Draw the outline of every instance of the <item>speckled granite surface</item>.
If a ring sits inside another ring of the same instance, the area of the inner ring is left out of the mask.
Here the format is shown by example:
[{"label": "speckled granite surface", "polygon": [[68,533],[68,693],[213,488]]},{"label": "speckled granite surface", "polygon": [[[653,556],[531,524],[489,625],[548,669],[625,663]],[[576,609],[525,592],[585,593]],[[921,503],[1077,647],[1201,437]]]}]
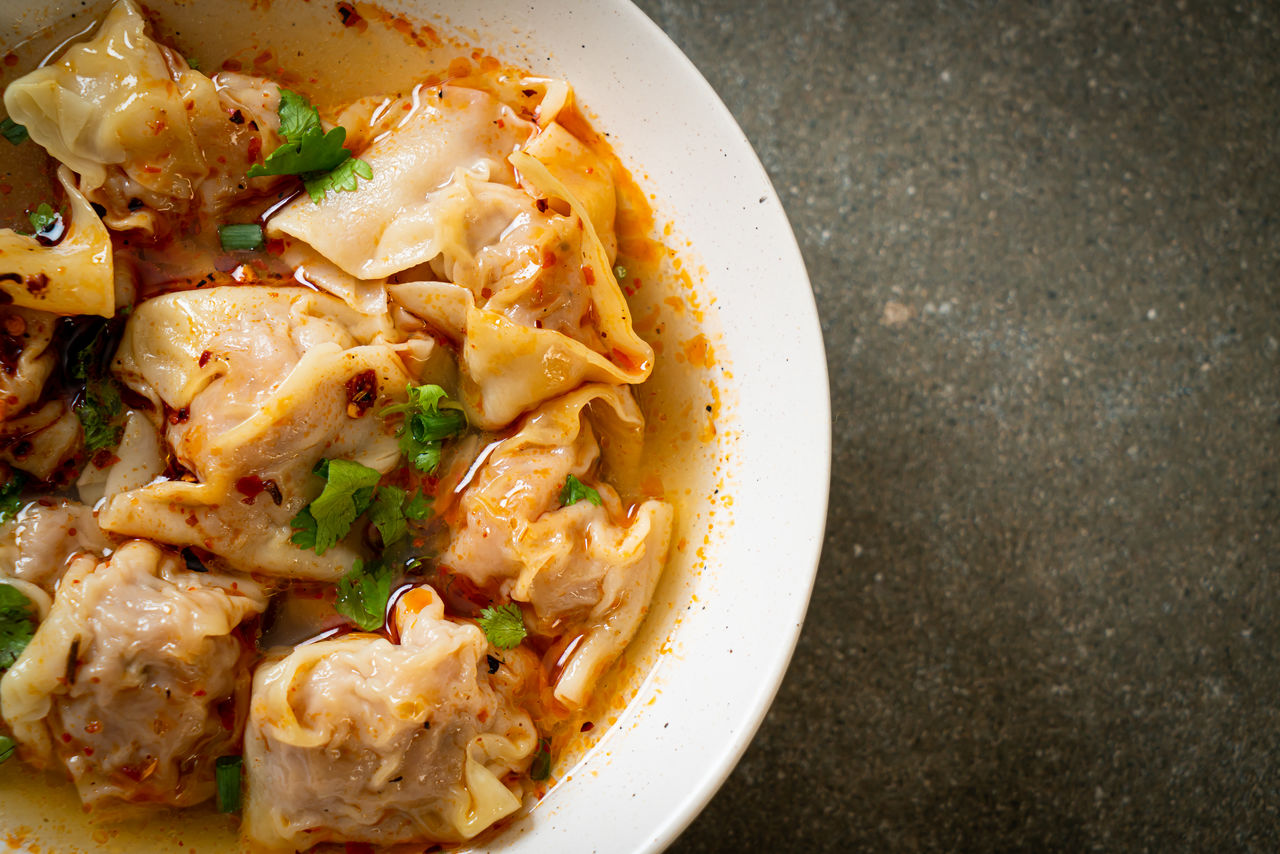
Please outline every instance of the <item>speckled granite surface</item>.
[{"label": "speckled granite surface", "polygon": [[695,2],[640,0],[720,92],[758,150],[790,214],[812,277],[833,378],[834,470],[826,549],[807,623],[788,677],[760,734],[721,793],[671,850],[675,852],[905,850],[1280,850],[1280,150],[1280,4],[1224,3]]}]

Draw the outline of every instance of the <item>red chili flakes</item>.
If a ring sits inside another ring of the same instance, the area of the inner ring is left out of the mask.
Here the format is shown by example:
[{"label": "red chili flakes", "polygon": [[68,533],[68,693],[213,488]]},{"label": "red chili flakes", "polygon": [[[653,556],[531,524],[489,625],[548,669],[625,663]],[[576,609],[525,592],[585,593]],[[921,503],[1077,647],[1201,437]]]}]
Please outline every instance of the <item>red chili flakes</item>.
[{"label": "red chili flakes", "polygon": [[535,204],[538,210],[545,213],[548,209],[549,205],[547,198],[540,198],[536,200]]},{"label": "red chili flakes", "polygon": [[557,262],[557,256],[553,251],[548,249],[543,251],[541,264],[542,268],[547,269],[554,267]]},{"label": "red chili flakes", "polygon": [[3,62],[5,66],[12,67],[18,64],[19,58],[16,54],[11,51],[3,57]]},{"label": "red chili flakes", "polygon": [[272,61],[273,57],[273,53],[270,49],[266,49],[253,59],[254,66],[266,64]]},{"label": "red chili flakes", "polygon": [[588,265],[583,265],[581,268],[585,283],[589,286],[593,286],[595,283],[595,274],[593,268]]},{"label": "red chili flakes", "polygon": [[520,92],[526,97],[532,97],[537,94],[537,90],[533,89],[524,89]]},{"label": "red chili flakes", "polygon": [[229,120],[235,124],[243,124],[245,120],[242,111],[236,108],[230,115]]},{"label": "red chili flakes", "polygon": [[198,366],[202,368],[206,366],[210,360],[212,356],[211,352],[205,349],[201,354],[198,361]]},{"label": "red chili flakes", "polygon": [[189,418],[189,407],[183,407],[183,408],[170,412],[167,419],[169,424],[174,425],[185,423]]},{"label": "red chili flakes", "polygon": [[48,286],[48,277],[43,273],[38,273],[26,276],[24,284],[30,294],[37,297],[41,297],[47,292]]},{"label": "red chili flakes", "polygon": [[233,59],[227,59],[222,64],[222,69],[227,71],[238,72],[242,70],[242,64],[239,60]]},{"label": "red chili flakes", "polygon": [[248,475],[238,479],[235,484],[236,488],[242,495],[246,496],[242,501],[246,504],[253,504],[259,494],[265,490],[264,482],[256,475]]},{"label": "red chili flakes", "polygon": [[584,733],[591,731],[594,727],[593,722],[589,721],[585,721],[581,726],[579,731]]},{"label": "red chili flakes", "polygon": [[343,2],[337,3],[337,10],[341,19],[343,26],[349,28],[355,28],[360,32],[366,31],[368,25],[367,22],[359,13],[351,3]]},{"label": "red chili flakes", "polygon": [[262,142],[260,137],[255,136],[251,138],[248,145],[246,154],[247,162],[252,163],[257,163],[262,150]]},{"label": "red chili flakes", "polygon": [[119,458],[108,449],[104,448],[95,453],[91,461],[94,466],[99,469],[104,469],[109,467],[119,461]]},{"label": "red chili flakes", "polygon": [[346,386],[348,401],[347,413],[350,418],[361,418],[377,400],[378,392],[378,385],[377,374],[375,370],[369,369],[353,376],[347,381]]},{"label": "red chili flakes", "polygon": [[486,286],[481,289],[481,295],[482,299],[487,300],[491,298],[493,294],[492,289]]}]

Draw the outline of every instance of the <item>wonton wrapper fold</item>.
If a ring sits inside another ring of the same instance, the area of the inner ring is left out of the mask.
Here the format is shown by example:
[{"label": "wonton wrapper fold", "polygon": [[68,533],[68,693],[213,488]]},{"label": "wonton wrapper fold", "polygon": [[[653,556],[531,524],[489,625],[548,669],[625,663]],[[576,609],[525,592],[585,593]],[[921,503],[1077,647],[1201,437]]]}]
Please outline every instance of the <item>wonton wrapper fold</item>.
[{"label": "wonton wrapper fold", "polygon": [[107,230],[88,201],[74,186],[70,171],[61,166],[56,175],[66,194],[69,207],[65,235],[55,246],[42,246],[35,237],[0,229],[0,287],[15,305],[63,315],[85,314],[112,317],[115,307],[115,286],[111,242]]},{"label": "wonton wrapper fold", "polygon": [[[555,696],[569,708],[585,705],[597,680],[630,641],[644,617],[665,562],[673,520],[673,508],[663,501],[645,500],[627,514],[613,489],[598,478],[597,461],[603,455],[608,474],[622,478],[634,471],[643,435],[643,418],[628,390],[614,386],[589,385],[548,403],[528,416],[516,434],[496,445],[463,493],[455,510],[443,511],[451,529],[451,539],[439,562],[487,589],[530,606],[525,617],[532,631],[547,637],[581,634],[555,684]],[[562,508],[558,496],[570,474],[600,491],[601,507],[584,500]]]}]

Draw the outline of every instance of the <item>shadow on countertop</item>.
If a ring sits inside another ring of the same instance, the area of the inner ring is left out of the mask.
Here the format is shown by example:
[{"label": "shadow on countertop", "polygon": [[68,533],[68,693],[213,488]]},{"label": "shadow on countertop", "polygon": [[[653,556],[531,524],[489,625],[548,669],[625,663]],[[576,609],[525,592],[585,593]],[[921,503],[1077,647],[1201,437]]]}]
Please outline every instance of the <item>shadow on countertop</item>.
[{"label": "shadow on countertop", "polygon": [[1280,7],[1272,3],[1102,3],[639,2],[715,86],[756,147],[789,213],[813,280],[833,382],[833,481],[825,552],[803,635],[785,683],[762,729],[733,776],[671,852],[909,850],[1275,850],[1280,847],[1280,149]]}]

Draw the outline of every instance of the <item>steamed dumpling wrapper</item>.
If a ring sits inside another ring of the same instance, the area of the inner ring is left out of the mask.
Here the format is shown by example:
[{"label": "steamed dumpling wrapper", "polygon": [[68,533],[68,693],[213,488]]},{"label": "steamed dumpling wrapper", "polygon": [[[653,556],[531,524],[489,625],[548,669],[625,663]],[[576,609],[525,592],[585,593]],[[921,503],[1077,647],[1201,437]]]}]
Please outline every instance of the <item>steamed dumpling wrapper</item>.
[{"label": "steamed dumpling wrapper", "polygon": [[214,795],[214,759],[236,751],[247,698],[251,645],[236,634],[241,623],[265,610],[266,594],[252,579],[186,569],[181,556],[140,540],[123,545],[104,561],[88,555],[77,558],[60,585],[52,607],[18,660],[0,681],[0,710],[19,744],[23,758],[41,767],[65,766],[87,806],[120,801],[190,806]]},{"label": "steamed dumpling wrapper", "polygon": [[[550,637],[582,632],[555,685],[555,697],[570,708],[585,704],[598,677],[627,645],[643,618],[666,559],[673,517],[671,505],[647,499],[627,514],[614,490],[597,477],[604,445],[604,469],[616,476],[634,468],[642,442],[643,418],[628,390],[613,386],[589,385],[542,406],[526,418],[517,432],[494,448],[462,494],[456,508],[441,511],[451,527],[451,539],[439,562],[497,596],[527,604],[526,620],[534,632]],[[562,508],[559,496],[569,474],[599,490],[602,506],[584,500]]]},{"label": "steamed dumpling wrapper", "polygon": [[[403,399],[410,377],[396,348],[378,339],[380,324],[354,311],[334,297],[298,288],[242,285],[168,294],[143,303],[130,318],[114,365],[118,378],[154,403],[154,413],[176,460],[193,478],[162,479],[108,497],[98,516],[104,530],[121,535],[140,536],[179,546],[196,546],[214,553],[238,570],[294,578],[336,580],[364,553],[359,526],[324,556],[291,543],[291,520],[320,493],[324,483],[312,470],[321,458],[352,460],[385,474],[401,462],[395,428],[376,413]],[[368,397],[352,401],[357,386]]]},{"label": "steamed dumpling wrapper", "polygon": [[308,644],[257,669],[245,743],[246,800],[242,832],[249,842],[269,850],[296,851],[324,841],[389,844],[417,841],[459,842],[470,838],[520,807],[521,800],[502,779],[525,770],[538,742],[530,715],[513,702],[538,667],[529,653],[517,650],[501,652],[504,663],[490,676],[486,658],[490,649],[479,627],[445,619],[442,600],[428,587],[412,589],[398,600],[395,613],[400,643],[364,633]]}]

